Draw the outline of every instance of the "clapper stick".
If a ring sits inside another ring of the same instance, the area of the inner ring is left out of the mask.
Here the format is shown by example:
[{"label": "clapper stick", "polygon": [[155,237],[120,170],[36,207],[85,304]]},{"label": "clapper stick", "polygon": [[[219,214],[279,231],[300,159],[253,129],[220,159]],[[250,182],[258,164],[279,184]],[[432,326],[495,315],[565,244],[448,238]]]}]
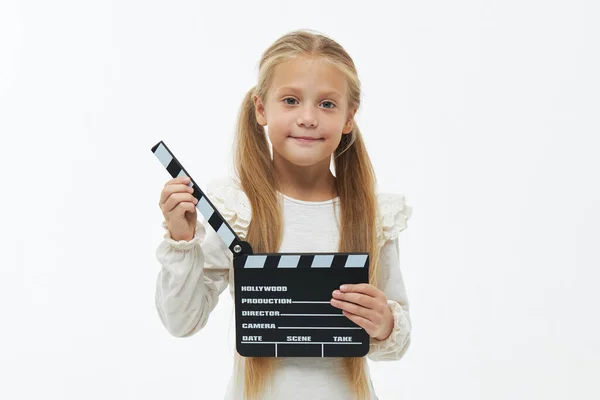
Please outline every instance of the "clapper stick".
[{"label": "clapper stick", "polygon": [[194,189],[193,195],[198,201],[196,207],[233,254],[236,325],[236,347],[239,355],[257,357],[361,357],[367,354],[369,349],[369,337],[365,330],[344,316],[340,309],[330,306],[331,293],[342,284],[368,283],[369,254],[364,252],[334,253],[274,253],[254,254],[251,245],[239,237],[165,144],[161,141],[152,147],[152,151],[173,178],[184,176],[190,177],[189,186]]},{"label": "clapper stick", "polygon": [[235,256],[242,253],[252,254],[252,250],[249,243],[241,240],[205,194],[169,149],[163,141],[161,141],[151,148],[153,153],[167,170],[170,175],[174,178],[185,176],[189,177],[190,181],[188,185],[194,189],[192,194],[198,201],[196,207],[208,223],[216,232],[233,254]]}]

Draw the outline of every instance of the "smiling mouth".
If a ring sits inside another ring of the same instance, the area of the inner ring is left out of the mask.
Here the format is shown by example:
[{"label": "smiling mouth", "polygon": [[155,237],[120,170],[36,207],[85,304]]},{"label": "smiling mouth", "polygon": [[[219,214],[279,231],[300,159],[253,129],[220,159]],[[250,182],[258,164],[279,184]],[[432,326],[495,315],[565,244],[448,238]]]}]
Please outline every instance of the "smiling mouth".
[{"label": "smiling mouth", "polygon": [[292,138],[301,141],[310,142],[315,141],[322,140],[321,138],[317,138],[307,137],[299,136],[301,137],[289,136]]}]

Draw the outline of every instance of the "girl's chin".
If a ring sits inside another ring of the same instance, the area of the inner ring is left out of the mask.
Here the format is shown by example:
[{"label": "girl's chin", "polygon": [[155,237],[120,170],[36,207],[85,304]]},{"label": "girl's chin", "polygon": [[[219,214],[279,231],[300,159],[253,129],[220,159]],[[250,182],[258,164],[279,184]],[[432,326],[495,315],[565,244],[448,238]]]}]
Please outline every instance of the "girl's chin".
[{"label": "girl's chin", "polygon": [[297,149],[295,154],[291,154],[279,155],[279,158],[285,159],[285,162],[292,164],[298,167],[311,167],[319,164],[330,159],[329,156],[326,160],[320,159],[319,155],[313,154],[307,154],[304,156],[301,154],[297,154]]}]

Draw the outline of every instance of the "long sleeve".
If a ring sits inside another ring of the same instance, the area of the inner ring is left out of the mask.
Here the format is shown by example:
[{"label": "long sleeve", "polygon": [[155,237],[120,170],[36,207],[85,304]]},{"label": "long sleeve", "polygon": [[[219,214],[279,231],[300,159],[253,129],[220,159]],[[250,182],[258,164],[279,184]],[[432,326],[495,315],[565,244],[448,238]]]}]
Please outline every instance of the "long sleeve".
[{"label": "long sleeve", "polygon": [[406,204],[405,196],[401,194],[381,193],[378,198],[380,209],[380,219],[378,219],[378,227],[380,248],[378,288],[386,294],[389,307],[392,313],[394,322],[391,334],[385,340],[379,340],[371,337],[368,358],[374,361],[397,360],[402,358],[410,345],[411,337],[411,322],[409,312],[409,304],[399,262],[399,233],[407,228],[407,222],[412,214],[412,207]]},{"label": "long sleeve", "polygon": [[[162,225],[165,230],[164,239],[156,249],[156,256],[161,266],[156,283],[155,303],[161,322],[172,335],[178,337],[189,337],[203,328],[206,324],[210,314],[216,306],[220,295],[229,285],[229,275],[233,265],[233,255],[216,232],[208,223],[197,220],[195,235],[190,241],[176,241],[172,239],[164,220]],[[238,182],[230,177],[221,177],[212,180],[207,186],[206,194],[220,213],[240,238],[245,239],[251,216],[251,209],[249,201]]]},{"label": "long sleeve", "polygon": [[381,251],[380,262],[381,274],[381,290],[385,293],[388,300],[388,306],[392,312],[394,323],[393,329],[390,335],[384,340],[378,340],[374,338],[370,338],[370,347],[368,355],[369,359],[374,361],[395,360],[401,359],[406,352],[410,344],[411,336],[411,325],[408,300],[404,283],[399,265],[399,252],[398,237],[386,242]]},{"label": "long sleeve", "polygon": [[[198,220],[194,238],[189,241],[176,241],[172,239],[168,230],[164,235],[164,239],[158,247],[156,253],[157,258],[161,264],[156,283],[155,303],[161,322],[172,335],[178,337],[187,337],[193,335],[205,326],[210,314],[218,303],[219,296],[228,285],[231,260],[231,254],[214,230],[207,228]],[[167,228],[163,220],[163,227]]]}]

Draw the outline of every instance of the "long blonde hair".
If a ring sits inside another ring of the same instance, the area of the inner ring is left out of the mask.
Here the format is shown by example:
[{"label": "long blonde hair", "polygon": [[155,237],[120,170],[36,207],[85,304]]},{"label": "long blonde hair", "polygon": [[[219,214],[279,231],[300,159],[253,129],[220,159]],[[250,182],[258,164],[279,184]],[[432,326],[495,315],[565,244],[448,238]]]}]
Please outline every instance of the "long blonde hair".
[{"label": "long blonde hair", "polygon": [[[304,30],[289,32],[277,40],[263,53],[259,64],[258,83],[247,92],[243,101],[238,119],[234,144],[234,169],[251,204],[252,216],[246,239],[257,253],[278,252],[282,238],[282,212],[277,193],[279,183],[273,167],[269,146],[264,128],[257,122],[253,99],[254,94],[265,100],[276,67],[282,62],[301,55],[317,56],[330,63],[346,76],[348,84],[348,105],[350,110],[360,106],[360,82],[352,59],[338,43],[324,35]],[[354,120],[352,133],[342,135],[342,141],[333,153],[337,192],[340,199],[340,231],[339,252],[370,252],[369,282],[375,286],[379,254],[376,227],[378,212],[376,193],[376,180],[373,168],[357,124]],[[244,392],[247,399],[258,399],[272,377],[275,359],[264,357],[247,357],[245,361]],[[358,399],[367,399],[369,392],[369,385],[365,368],[365,358],[345,358],[350,381]]]}]

